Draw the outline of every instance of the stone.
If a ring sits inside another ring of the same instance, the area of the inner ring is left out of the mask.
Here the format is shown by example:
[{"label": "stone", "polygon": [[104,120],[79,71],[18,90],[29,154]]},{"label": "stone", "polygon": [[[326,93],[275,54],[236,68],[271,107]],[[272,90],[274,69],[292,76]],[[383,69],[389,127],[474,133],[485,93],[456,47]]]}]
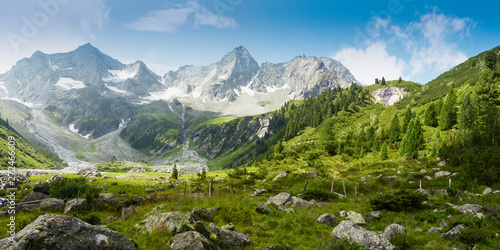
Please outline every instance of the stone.
[{"label": "stone", "polygon": [[94,168],[84,168],[86,169],[82,169],[76,174],[80,175],[84,175],[82,176],[86,178],[103,177],[102,176],[101,172]]},{"label": "stone", "polygon": [[450,175],[450,172],[446,171],[439,171],[434,174],[435,178],[437,178]]},{"label": "stone", "polygon": [[53,176],[46,181],[46,183],[50,184],[54,182],[55,181],[65,179],[63,176],[59,175],[54,175],[56,176]]},{"label": "stone", "polygon": [[79,198],[77,199],[73,199],[67,202],[64,209],[64,213],[67,213],[74,212],[79,210],[83,210],[87,208],[87,200],[83,198]]},{"label": "stone", "polygon": [[103,220],[102,221],[103,224],[106,224],[111,223],[119,219],[116,216],[110,215],[108,217]]},{"label": "stone", "polygon": [[379,211],[374,211],[370,213],[372,219],[377,220],[381,219],[380,218],[380,216],[381,212]]},{"label": "stone", "polygon": [[263,204],[267,206],[272,203],[278,206],[285,205],[291,199],[291,195],[288,193],[283,192],[279,194],[271,197]]},{"label": "stone", "polygon": [[187,232],[181,233],[175,236],[169,243],[171,249],[176,250],[190,249],[193,250],[206,250],[204,249],[210,250],[221,249],[215,245],[204,236],[198,232],[194,231]]},{"label": "stone", "polygon": [[318,204],[317,203],[312,201],[308,201],[298,197],[293,196],[290,201],[293,208],[308,209],[309,209],[314,206]]},{"label": "stone", "polygon": [[182,213],[178,211],[173,211],[175,212],[162,213],[154,215],[150,215],[146,220],[145,226],[146,232],[150,234],[156,231],[161,231],[165,230],[172,233],[181,233],[187,231],[193,230],[193,224],[192,226],[193,221],[191,216],[187,216]]},{"label": "stone", "polygon": [[124,220],[126,220],[137,214],[136,210],[134,206],[131,206],[127,208],[122,208],[121,218]]},{"label": "stone", "polygon": [[219,232],[219,236],[221,241],[227,246],[231,248],[244,248],[250,245],[251,243],[251,239],[245,234],[241,232],[225,228],[221,228]]},{"label": "stone", "polygon": [[427,173],[427,170],[426,169],[422,169],[421,168],[420,173],[424,173],[422,174]]},{"label": "stone", "polygon": [[270,208],[261,203],[259,203],[259,204],[256,208],[256,212],[262,214],[269,214],[273,212],[274,211]]},{"label": "stone", "polygon": [[443,238],[449,240],[453,240],[459,237],[459,235],[461,232],[461,231],[465,230],[465,226],[462,224],[458,224],[451,229],[444,233],[442,235]]},{"label": "stone", "polygon": [[42,200],[49,198],[50,198],[50,196],[42,193],[36,192],[31,192],[21,201],[24,202],[28,202]]},{"label": "stone", "polygon": [[144,173],[147,171],[142,167],[136,167],[132,169],[127,172],[128,173]]},{"label": "stone", "polygon": [[500,190],[496,190],[492,192],[494,193],[492,194],[500,194]]},{"label": "stone", "polygon": [[175,188],[174,184],[170,183],[167,185],[167,189],[171,189]]},{"label": "stone", "polygon": [[454,178],[459,178],[460,177],[460,173],[458,172],[456,172],[452,174],[451,177]]},{"label": "stone", "polygon": [[329,213],[326,213],[320,216],[316,219],[316,222],[324,224],[331,227],[337,226],[338,224],[337,218],[333,215]]},{"label": "stone", "polygon": [[156,186],[156,191],[164,191],[164,187],[162,186],[158,186],[157,188]]},{"label": "stone", "polygon": [[360,179],[361,181],[366,182],[367,180],[367,178],[365,177],[361,177]]},{"label": "stone", "polygon": [[281,172],[272,180],[275,181],[279,179],[287,177],[287,173],[284,171]]},{"label": "stone", "polygon": [[334,228],[331,234],[333,238],[344,240],[348,240],[363,245],[368,249],[387,249],[391,250],[395,248],[390,242],[390,241],[383,237],[379,234],[365,229],[357,225],[353,222],[348,220],[344,220],[338,225]]},{"label": "stone", "polygon": [[306,172],[307,175],[311,177],[317,177],[318,175],[318,173],[314,170],[310,170]]},{"label": "stone", "polygon": [[205,223],[201,221],[196,221],[194,224],[194,230],[200,233],[209,239],[216,241],[219,239],[218,236],[218,230],[214,229]]},{"label": "stone", "polygon": [[6,172],[0,173],[0,189],[10,188],[14,188],[21,184],[30,182],[30,181],[27,176],[15,171],[10,171],[12,172]]},{"label": "stone", "polygon": [[440,232],[443,228],[444,227],[431,227],[428,231],[428,233],[432,234],[436,234]]},{"label": "stone", "polygon": [[212,210],[195,207],[192,211],[191,214],[191,215],[195,221],[207,220],[208,221],[213,221],[214,217]]},{"label": "stone", "polygon": [[63,211],[65,207],[65,203],[63,200],[54,198],[47,198],[42,201],[40,205],[40,209],[43,211]]},{"label": "stone", "polygon": [[492,193],[492,189],[488,187],[482,192],[482,195],[488,195]]},{"label": "stone", "polygon": [[265,193],[268,191],[265,189],[254,189],[254,192],[251,194],[249,195],[253,196],[257,196],[261,194]]},{"label": "stone", "polygon": [[392,176],[388,176],[385,178],[391,179],[395,179],[399,177],[397,175],[393,175]]},{"label": "stone", "polygon": [[99,193],[98,200],[100,200],[110,204],[117,203],[121,200],[119,198],[116,194],[112,193]]},{"label": "stone", "polygon": [[386,227],[383,234],[383,237],[390,241],[391,241],[393,237],[399,234],[407,234],[407,230],[402,226],[398,224],[394,223]]},{"label": "stone", "polygon": [[346,217],[346,212],[347,211],[343,210],[341,211],[340,211],[339,215],[342,217]]},{"label": "stone", "polygon": [[474,215],[480,212],[482,208],[480,205],[474,204],[466,204],[459,206],[448,203],[445,203],[445,204],[450,206],[455,209],[463,213],[473,214]]},{"label": "stone", "polygon": [[430,181],[434,180],[429,176],[427,175],[423,177],[425,179]]},{"label": "stone", "polygon": [[349,211],[347,214],[347,218],[346,219],[351,221],[357,224],[366,224],[366,223],[362,215],[359,213],[353,211]]},{"label": "stone", "polygon": [[445,161],[441,161],[437,163],[436,166],[438,167],[442,167],[447,165],[449,163]]},{"label": "stone", "polygon": [[152,189],[146,188],[145,191],[147,193],[152,193],[155,191]]},{"label": "stone", "polygon": [[37,192],[42,193],[48,195],[50,194],[50,190],[49,186],[45,183],[41,184],[38,184],[33,187],[33,192]]},{"label": "stone", "polygon": [[77,218],[63,215],[45,214],[39,217],[20,231],[14,237],[14,241],[10,241],[8,237],[0,240],[0,249],[25,249],[29,250],[44,249],[59,249],[63,250],[84,249],[123,249],[132,250],[139,249],[137,243],[128,237],[120,233],[111,230],[104,226],[93,226]]}]

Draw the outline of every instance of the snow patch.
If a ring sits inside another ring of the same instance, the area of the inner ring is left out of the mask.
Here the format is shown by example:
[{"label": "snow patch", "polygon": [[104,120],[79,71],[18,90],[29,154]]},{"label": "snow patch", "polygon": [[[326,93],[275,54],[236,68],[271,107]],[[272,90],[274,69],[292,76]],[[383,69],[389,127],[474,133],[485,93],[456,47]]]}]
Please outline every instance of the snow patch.
[{"label": "snow patch", "polygon": [[171,87],[163,91],[155,92],[150,92],[150,96],[143,98],[146,100],[154,101],[161,100],[169,100],[175,97],[181,97],[182,93],[183,95],[183,90],[179,88],[173,87]]},{"label": "snow patch", "polygon": [[219,78],[217,79],[221,80],[225,80],[229,79],[229,75],[222,75],[217,77]]},{"label": "snow patch", "polygon": [[243,93],[245,93],[251,96],[254,96],[255,92],[252,90],[247,86],[243,87],[241,87],[242,94]]},{"label": "snow patch", "polygon": [[236,89],[234,89],[235,94],[238,96],[240,96],[240,94],[238,90]]},{"label": "snow patch", "polygon": [[130,78],[132,78],[136,76],[138,72],[138,70],[124,69],[126,70],[108,70],[109,72],[112,76],[105,78],[103,78],[103,81],[112,82],[121,82],[126,80]]},{"label": "snow patch", "polygon": [[84,135],[86,136],[79,134],[79,130],[75,128],[75,124],[70,124],[69,126],[69,130],[74,133],[85,139],[89,140],[89,139],[91,135],[92,134]]},{"label": "snow patch", "polygon": [[15,101],[22,104],[27,107],[32,108],[37,106],[41,106],[44,104],[37,104],[26,102],[24,102],[17,98],[12,98],[4,97],[6,98],[2,98],[2,100],[8,100]]},{"label": "snow patch", "polygon": [[105,86],[109,89],[117,93],[126,94],[127,92],[127,91],[119,89],[115,87],[110,86],[106,84]]},{"label": "snow patch", "polygon": [[22,86],[21,82],[18,80],[17,83]]},{"label": "snow patch", "polygon": [[82,81],[80,81],[70,78],[61,77],[57,82],[55,85],[63,88],[67,90],[75,89],[79,89],[84,88],[86,87]]},{"label": "snow patch", "polygon": [[74,69],[72,67],[68,68],[61,68],[58,66],[50,62],[49,63],[49,64],[51,67],[53,71],[60,70],[70,70]]}]

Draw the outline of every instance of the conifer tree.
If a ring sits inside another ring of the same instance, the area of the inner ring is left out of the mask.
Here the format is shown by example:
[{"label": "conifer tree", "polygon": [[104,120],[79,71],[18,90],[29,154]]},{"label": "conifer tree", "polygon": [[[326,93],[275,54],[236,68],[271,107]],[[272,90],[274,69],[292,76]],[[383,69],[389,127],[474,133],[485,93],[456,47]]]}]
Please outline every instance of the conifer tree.
[{"label": "conifer tree", "polygon": [[398,84],[400,84],[402,82],[402,78],[400,77],[399,76]]},{"label": "conifer tree", "polygon": [[418,158],[418,149],[422,147],[423,141],[423,132],[419,118],[415,116],[410,122],[408,126],[407,132],[401,142],[400,149],[400,156],[406,156],[410,158],[414,158],[414,159]]},{"label": "conifer tree", "polygon": [[381,85],[386,85],[386,82],[385,77],[382,77]]},{"label": "conifer tree", "polygon": [[403,124],[402,129],[403,133],[406,133],[407,131],[408,126],[411,120],[414,116],[414,114],[409,106],[406,109],[406,110],[403,117]]},{"label": "conifer tree", "polygon": [[449,91],[444,100],[441,112],[441,117],[439,121],[439,125],[442,130],[446,130],[451,129],[451,128],[455,123],[456,125],[456,118],[457,114],[455,105],[456,101],[456,95],[452,87],[451,89],[450,87]]},{"label": "conifer tree", "polygon": [[458,127],[461,132],[469,132],[473,130],[474,123],[476,120],[476,105],[471,98],[470,94],[466,94],[460,107],[460,111],[458,115],[457,121],[458,123]]},{"label": "conifer tree", "polygon": [[174,164],[174,168],[173,168],[171,177],[176,180],[178,179],[178,171],[176,165],[177,164]]},{"label": "conifer tree", "polygon": [[380,160],[387,160],[388,158],[387,148],[387,144],[385,142],[381,147]]},{"label": "conifer tree", "polygon": [[438,125],[437,112],[436,107],[434,103],[431,103],[426,110],[424,114],[424,124],[428,126],[435,127]]},{"label": "conifer tree", "polygon": [[400,131],[401,130],[400,128],[399,119],[396,113],[393,117],[389,130],[389,141],[392,143],[399,141]]}]

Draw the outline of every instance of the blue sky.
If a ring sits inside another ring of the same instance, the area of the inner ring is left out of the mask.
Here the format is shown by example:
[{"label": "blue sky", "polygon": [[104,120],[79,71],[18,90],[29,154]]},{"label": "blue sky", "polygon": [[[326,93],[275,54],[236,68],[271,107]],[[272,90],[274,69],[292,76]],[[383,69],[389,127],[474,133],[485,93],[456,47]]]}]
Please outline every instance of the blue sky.
[{"label": "blue sky", "polygon": [[18,60],[29,56],[37,50],[49,53],[69,51],[88,41],[105,53],[125,63],[142,60],[153,70],[162,75],[168,71],[187,64],[206,65],[218,61],[225,54],[240,45],[245,46],[260,64],[267,61],[275,63],[288,61],[299,55],[331,57],[340,61],[364,84],[372,84],[375,78],[397,79],[400,75],[405,79],[426,83],[464,60],[481,52],[500,45],[500,22],[496,13],[500,6],[495,0],[480,4],[476,2],[436,1],[389,0],[355,1],[255,0],[194,0],[190,1],[160,0],[143,1],[131,0],[23,0],[19,1],[2,1],[0,11],[0,73],[9,70]]}]

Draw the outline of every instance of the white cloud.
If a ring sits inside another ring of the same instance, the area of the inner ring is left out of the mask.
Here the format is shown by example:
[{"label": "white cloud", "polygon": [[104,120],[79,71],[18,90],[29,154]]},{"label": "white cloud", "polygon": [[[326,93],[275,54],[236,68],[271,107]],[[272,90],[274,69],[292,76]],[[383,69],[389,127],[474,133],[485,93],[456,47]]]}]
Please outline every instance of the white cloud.
[{"label": "white cloud", "polygon": [[360,82],[365,85],[373,84],[375,78],[397,79],[402,76],[406,66],[405,62],[395,56],[391,56],[387,51],[387,45],[383,42],[379,41],[379,42],[370,43],[366,49],[359,49],[350,47],[342,49],[336,53],[333,58],[343,63]]},{"label": "white cloud", "polygon": [[169,9],[159,10],[149,12],[148,15],[139,19],[136,22],[126,25],[130,28],[136,30],[145,31],[166,32],[168,33],[177,31],[181,27],[185,25],[191,25],[195,28],[202,26],[212,26],[218,28],[234,28],[238,26],[237,22],[233,19],[215,14],[199,4],[195,1],[190,1],[183,6],[177,6]]},{"label": "white cloud", "polygon": [[[438,13],[438,9],[434,8],[432,12],[419,16],[417,20],[403,26],[391,25],[390,20],[383,20],[379,18],[373,18],[375,30],[367,41],[366,47],[362,48],[345,47],[335,54],[334,58],[340,61],[349,68],[356,78],[365,84],[372,84],[374,79],[383,76],[387,79],[396,79],[400,76],[409,80],[426,83],[445,71],[459,64],[468,58],[466,54],[458,49],[456,41],[468,35],[470,30],[476,24],[469,18],[461,18]],[[387,47],[391,47],[391,51],[399,51],[396,55],[388,52]]]}]

